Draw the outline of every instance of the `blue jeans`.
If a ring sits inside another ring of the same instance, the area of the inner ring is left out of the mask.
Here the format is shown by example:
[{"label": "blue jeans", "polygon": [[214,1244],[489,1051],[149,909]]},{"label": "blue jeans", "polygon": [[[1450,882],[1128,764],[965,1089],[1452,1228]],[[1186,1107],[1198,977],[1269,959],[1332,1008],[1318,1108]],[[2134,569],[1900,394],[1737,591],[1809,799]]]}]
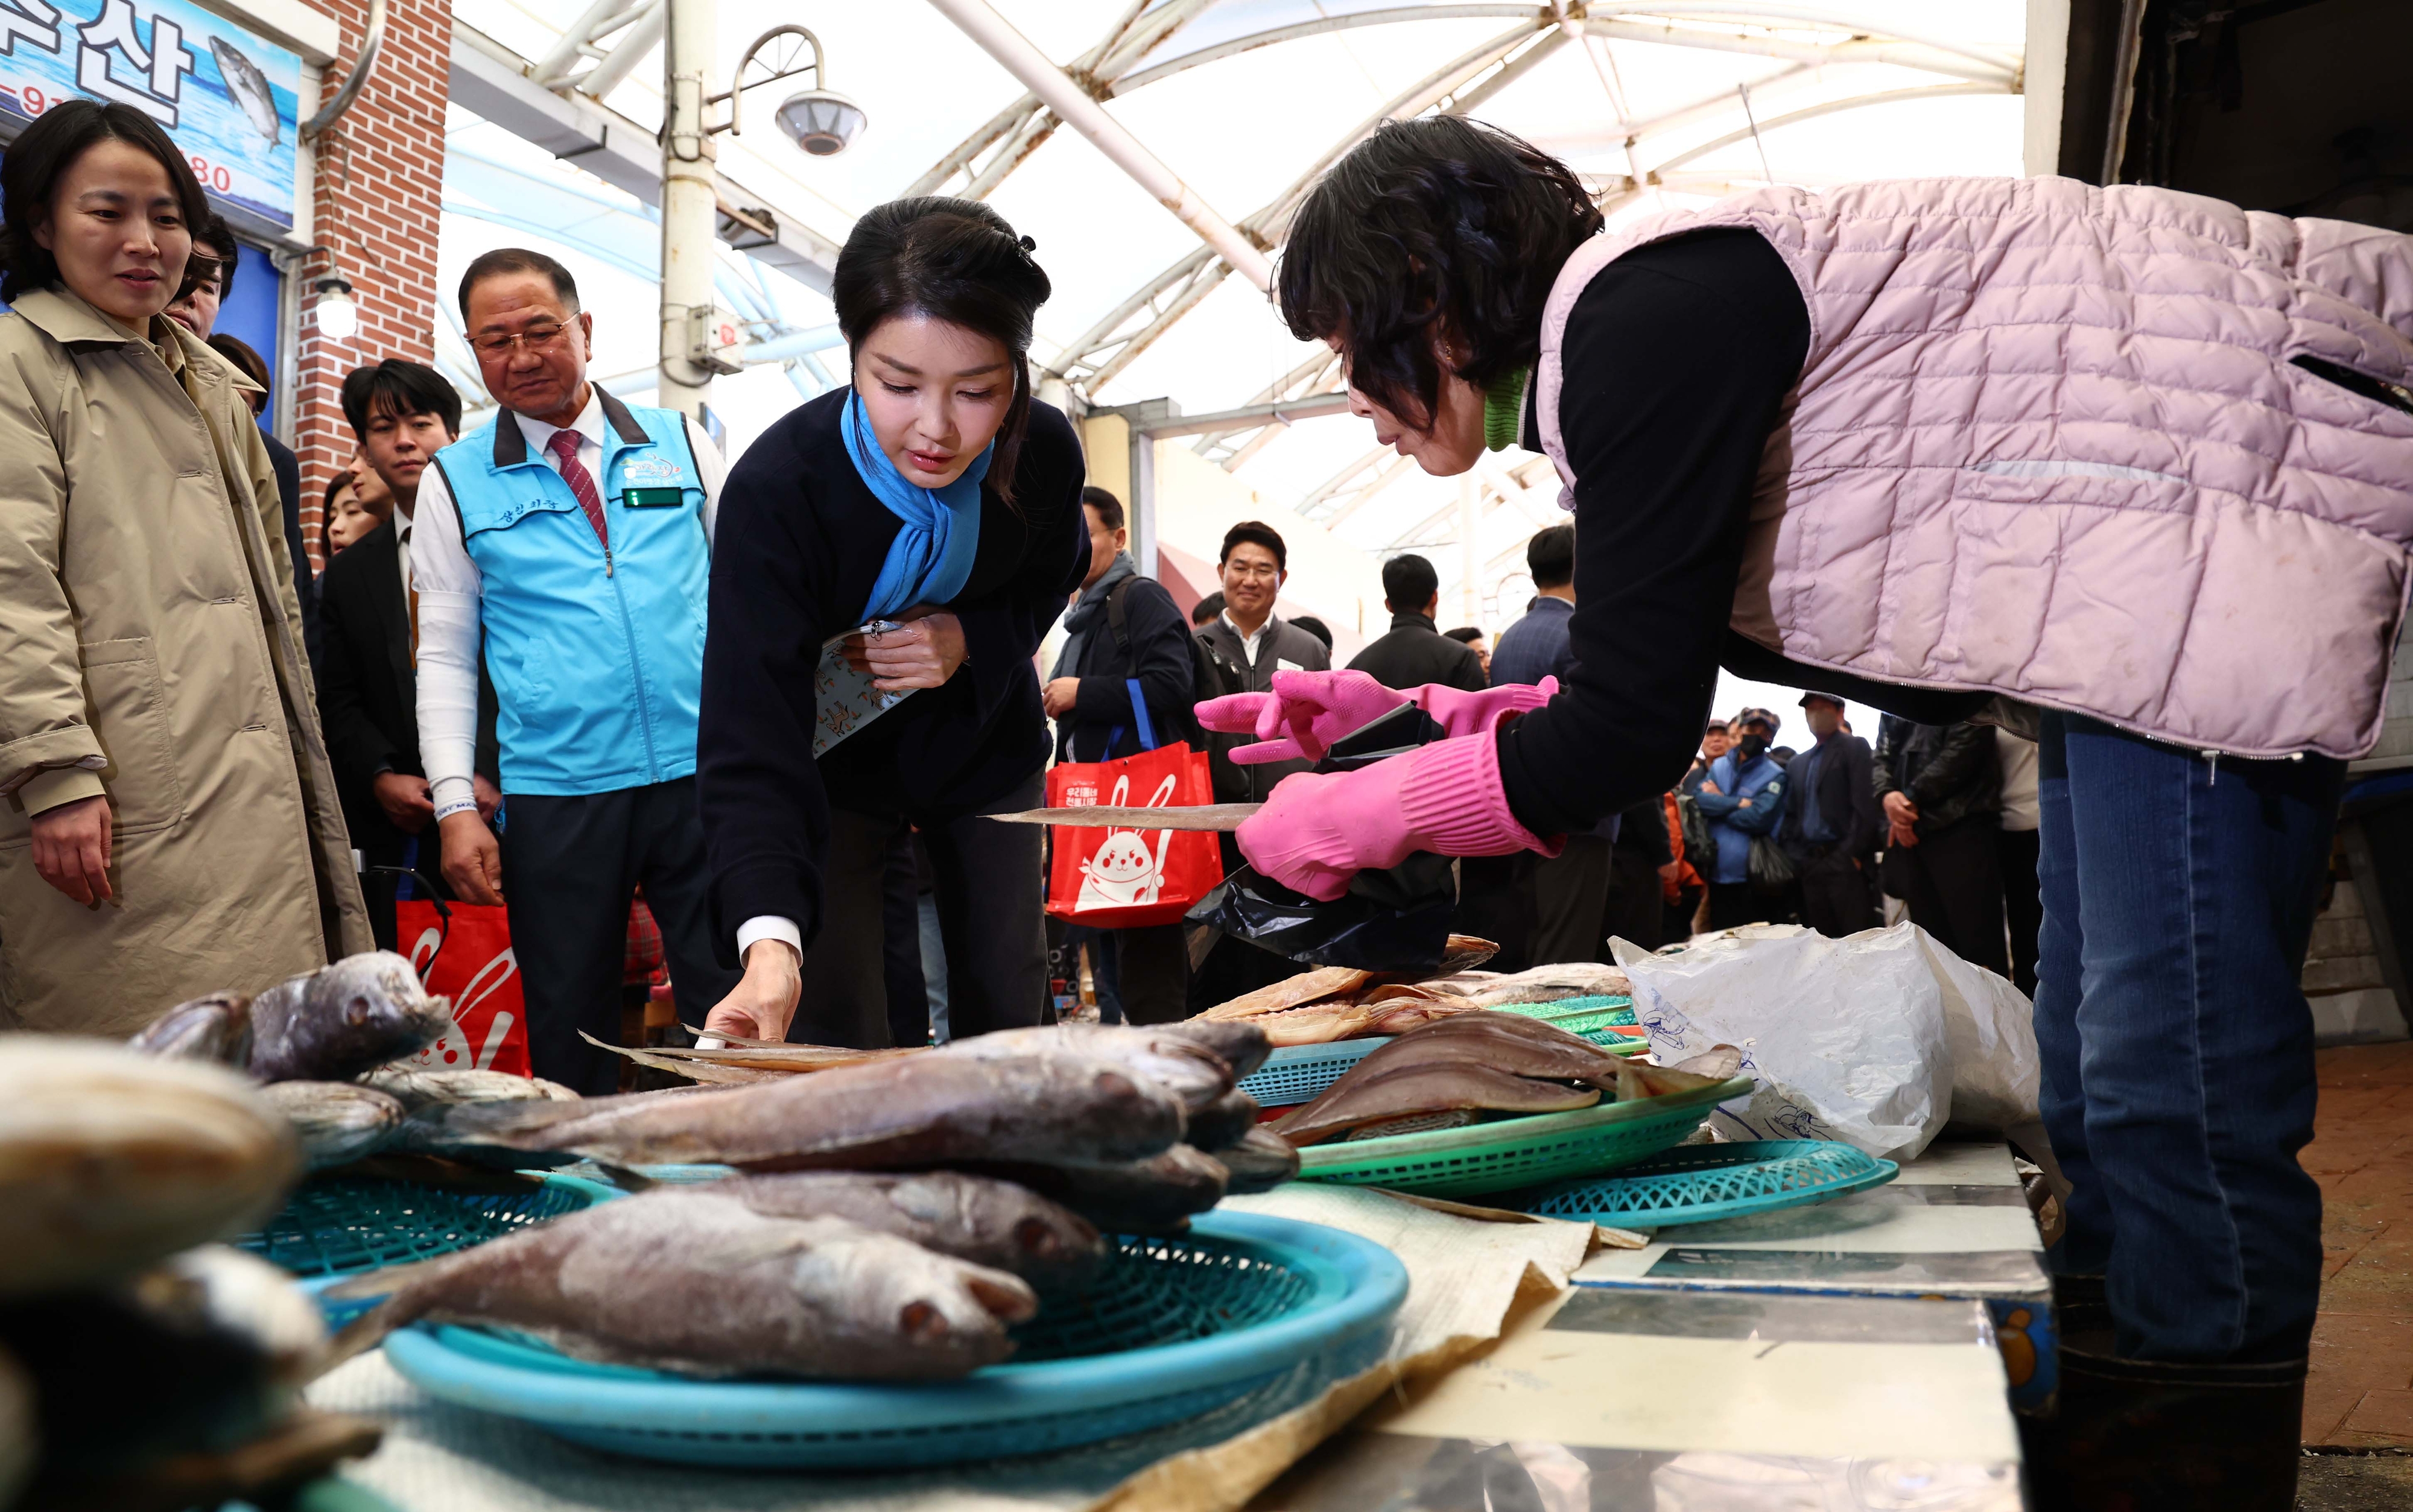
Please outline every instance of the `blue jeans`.
[{"label": "blue jeans", "polygon": [[2320,1192],[2296,1158],[2312,1136],[2316,1092],[2312,1020],[2299,980],[2323,882],[2345,766],[2329,758],[2214,762],[2080,717],[2047,714],[2040,756],[2042,923],[2035,1017],[2042,1064],[2042,1111],[2059,1163],[2074,1186],[2067,1235],[2050,1258],[2059,1272],[2105,1274],[2120,1356],[2170,1361],[2276,1361],[2305,1356],[2321,1279]]}]

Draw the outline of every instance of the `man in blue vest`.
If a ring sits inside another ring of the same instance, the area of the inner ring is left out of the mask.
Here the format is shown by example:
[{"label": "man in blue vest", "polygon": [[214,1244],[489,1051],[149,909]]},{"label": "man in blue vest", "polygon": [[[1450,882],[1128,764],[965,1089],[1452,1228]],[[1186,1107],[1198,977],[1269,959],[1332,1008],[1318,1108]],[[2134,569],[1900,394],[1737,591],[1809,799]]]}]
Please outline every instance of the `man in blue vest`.
[{"label": "man in blue vest", "polygon": [[[422,745],[448,882],[464,903],[508,903],[535,1073],[591,1095],[617,1090],[617,1058],[580,1038],[617,1042],[627,922],[634,888],[642,883],[680,998],[709,1006],[736,986],[737,974],[716,963],[708,923],[708,881],[693,775],[711,536],[724,464],[709,439],[677,411],[629,407],[586,379],[592,324],[567,269],[540,252],[502,248],[476,258],[460,284],[459,304],[497,417],[441,451],[421,481],[413,549],[420,629],[417,700]],[[496,695],[507,845],[501,846],[476,809],[471,785],[480,637]]]}]

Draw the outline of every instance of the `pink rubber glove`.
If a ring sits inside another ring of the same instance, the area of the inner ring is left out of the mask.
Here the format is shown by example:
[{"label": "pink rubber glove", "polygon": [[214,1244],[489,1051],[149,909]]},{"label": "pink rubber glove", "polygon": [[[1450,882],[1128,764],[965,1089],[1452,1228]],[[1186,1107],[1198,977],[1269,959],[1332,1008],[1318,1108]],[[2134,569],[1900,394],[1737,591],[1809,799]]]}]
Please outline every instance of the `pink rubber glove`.
[{"label": "pink rubber glove", "polygon": [[1545,706],[1560,691],[1556,676],[1547,676],[1537,684],[1511,684],[1472,693],[1440,684],[1426,684],[1410,691],[1412,698],[1442,726],[1450,738],[1493,733],[1501,724],[1517,715]]},{"label": "pink rubber glove", "polygon": [[1269,693],[1234,695],[1198,703],[1197,714],[1204,727],[1227,733],[1254,733],[1260,743],[1236,748],[1230,755],[1236,764],[1248,765],[1284,760],[1321,761],[1333,743],[1405,703],[1414,702],[1443,725],[1448,737],[1490,733],[1508,718],[1547,703],[1560,688],[1554,676],[1532,685],[1515,684],[1473,693],[1432,683],[1403,692],[1391,690],[1361,671],[1276,671]]},{"label": "pink rubber glove", "polygon": [[1334,774],[1296,773],[1281,781],[1262,811],[1242,824],[1236,838],[1243,855],[1260,873],[1309,896],[1329,902],[1342,896],[1358,870],[1395,866],[1417,850],[1450,856],[1497,856],[1529,848],[1554,857],[1563,848],[1563,836],[1546,840],[1526,829],[1512,815],[1503,792],[1495,739],[1484,735],[1439,741],[1354,771]]},{"label": "pink rubber glove", "polygon": [[1409,695],[1391,690],[1362,671],[1275,671],[1270,692],[1232,695],[1200,702],[1195,711],[1204,728],[1225,733],[1254,733],[1259,743],[1235,748],[1230,756],[1236,765],[1248,765],[1287,760],[1321,761],[1332,743],[1410,700]]}]

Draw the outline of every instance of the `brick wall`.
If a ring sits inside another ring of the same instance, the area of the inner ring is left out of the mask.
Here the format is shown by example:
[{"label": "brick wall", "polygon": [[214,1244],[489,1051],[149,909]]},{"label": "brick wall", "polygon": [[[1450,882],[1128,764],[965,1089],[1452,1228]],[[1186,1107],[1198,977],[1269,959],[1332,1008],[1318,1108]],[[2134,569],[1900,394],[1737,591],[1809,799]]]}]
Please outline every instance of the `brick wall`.
[{"label": "brick wall", "polygon": [[[352,282],[361,311],[360,330],[348,342],[329,342],[318,333],[308,311],[328,257],[314,254],[303,277],[303,305],[295,404],[296,449],[301,460],[304,534],[316,557],[319,502],[329,477],[352,456],[354,441],[340,404],[340,383],[351,369],[392,356],[425,362],[432,360],[438,232],[452,22],[450,0],[391,0],[384,45],[369,79],[347,114],[317,142],[316,242],[333,247],[338,270]],[[337,19],[342,29],[342,55],[326,68],[324,91],[331,95],[348,74],[366,17],[367,0],[307,0],[314,7]]]}]

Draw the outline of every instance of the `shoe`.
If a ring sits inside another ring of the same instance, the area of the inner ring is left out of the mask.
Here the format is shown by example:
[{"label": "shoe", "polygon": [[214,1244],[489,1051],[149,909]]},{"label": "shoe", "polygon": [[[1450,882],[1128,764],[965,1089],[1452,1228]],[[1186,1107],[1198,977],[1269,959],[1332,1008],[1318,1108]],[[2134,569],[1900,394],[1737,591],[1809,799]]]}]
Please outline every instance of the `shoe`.
[{"label": "shoe", "polygon": [[2021,1421],[2033,1512],[2293,1512],[2307,1360],[2255,1364],[2199,1364],[2126,1359],[2110,1355],[2108,1329],[2084,1328],[2074,1335],[2064,1314],[2057,1417]]}]

